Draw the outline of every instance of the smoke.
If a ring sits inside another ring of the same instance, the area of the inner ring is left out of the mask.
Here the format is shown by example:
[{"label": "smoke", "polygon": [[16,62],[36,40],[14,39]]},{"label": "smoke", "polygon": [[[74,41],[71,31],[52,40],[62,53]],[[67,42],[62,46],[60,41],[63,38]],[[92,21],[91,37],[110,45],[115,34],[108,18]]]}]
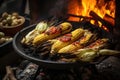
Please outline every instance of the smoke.
[{"label": "smoke", "polygon": [[67,13],[68,9],[67,10],[68,6],[68,1],[70,0],[57,0],[54,6],[50,11],[50,16],[52,16],[56,18],[66,18],[67,17]]}]

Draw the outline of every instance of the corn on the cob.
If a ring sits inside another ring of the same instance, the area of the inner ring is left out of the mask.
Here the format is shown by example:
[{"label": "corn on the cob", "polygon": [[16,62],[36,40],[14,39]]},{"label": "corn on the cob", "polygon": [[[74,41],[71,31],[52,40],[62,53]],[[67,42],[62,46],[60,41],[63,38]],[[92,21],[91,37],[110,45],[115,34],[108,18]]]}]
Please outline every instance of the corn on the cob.
[{"label": "corn on the cob", "polygon": [[59,53],[73,53],[75,51],[84,47],[95,40],[96,40],[96,37],[94,37],[95,35],[88,31],[87,30],[82,38],[81,38],[77,41],[76,41],[69,45],[65,47],[64,47],[57,52]]},{"label": "corn on the cob", "polygon": [[94,49],[87,48],[85,49],[81,49],[74,53],[75,55],[76,53],[76,55],[79,60],[88,62],[92,61],[95,57],[99,56],[98,53],[98,51]]},{"label": "corn on the cob", "polygon": [[84,61],[90,62],[91,61],[96,57],[98,57],[100,55],[113,55],[120,54],[120,51],[111,50],[107,49],[96,49],[90,48],[86,48],[84,49],[80,49],[74,53],[77,57],[77,59]]},{"label": "corn on the cob", "polygon": [[107,43],[108,39],[106,38],[102,38],[104,39],[99,39],[97,40],[93,43],[87,46],[86,48],[99,49],[100,49],[107,46]]},{"label": "corn on the cob", "polygon": [[72,25],[70,23],[66,22],[62,23],[59,25],[55,27],[54,26],[49,28],[50,29],[48,29],[43,33],[35,37],[33,41],[33,45],[35,45],[35,46],[41,43],[50,39],[52,39],[62,34],[64,34],[70,32],[72,28]]},{"label": "corn on the cob", "polygon": [[45,22],[42,22],[38,23],[36,27],[34,28],[36,29],[34,29],[27,34],[22,40],[21,43],[28,45],[32,44],[32,42],[34,38],[35,37],[43,32],[48,28],[48,24]]},{"label": "corn on the cob", "polygon": [[[101,53],[102,51],[100,51],[102,47],[103,48],[104,46],[106,46],[106,42],[109,40],[104,38],[103,39],[99,39],[95,41],[96,41],[83,49],[80,49],[75,52],[72,54],[75,54],[78,57],[78,59],[83,61],[87,61],[87,62],[92,61],[95,57],[99,56],[100,54],[104,54],[104,53]],[[104,52],[104,51],[103,52]]]},{"label": "corn on the cob", "polygon": [[[57,52],[62,48],[68,45],[77,40],[84,35],[84,30],[82,28],[78,28],[80,29],[77,29],[73,31],[69,34],[67,34],[64,36],[63,36],[54,43],[51,48],[51,53],[56,53]],[[69,36],[65,36],[68,35],[69,35]],[[70,35],[71,35],[72,36],[70,36]],[[68,40],[67,41],[67,39],[68,39]]]}]

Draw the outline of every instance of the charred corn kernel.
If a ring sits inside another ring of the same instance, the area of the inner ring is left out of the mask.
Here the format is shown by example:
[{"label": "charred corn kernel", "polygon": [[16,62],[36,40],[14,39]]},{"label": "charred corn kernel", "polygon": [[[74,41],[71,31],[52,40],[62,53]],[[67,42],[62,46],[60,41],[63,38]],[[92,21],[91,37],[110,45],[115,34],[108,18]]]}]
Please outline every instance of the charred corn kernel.
[{"label": "charred corn kernel", "polygon": [[[65,47],[64,47],[57,52],[59,53],[73,53],[75,51],[84,47],[88,44],[92,42],[91,41],[90,39],[94,36],[93,35],[91,32],[87,31],[88,32],[85,32],[84,36],[77,41],[76,41],[69,45]],[[93,41],[95,40],[93,39],[92,39]]]},{"label": "charred corn kernel", "polygon": [[99,49],[104,47],[108,45],[106,44],[108,40],[109,39],[103,38],[103,39],[99,39],[95,41],[95,42],[91,44],[86,47],[87,48]]},{"label": "charred corn kernel", "polygon": [[[84,35],[84,30],[80,28],[78,29],[77,29],[73,31],[69,34],[71,34],[70,40],[68,41],[62,41],[59,39],[52,45],[51,49],[51,53],[56,53],[62,48],[68,45],[77,40]],[[64,38],[64,36],[60,39],[66,39],[67,37],[66,35]]]},{"label": "charred corn kernel", "polygon": [[83,38],[81,40],[80,38],[79,44],[81,45],[85,45],[91,42],[90,38],[91,39],[92,39],[92,41],[96,40],[94,39],[91,38],[95,36],[95,35],[89,31],[86,31]]},{"label": "charred corn kernel", "polygon": [[72,53],[78,49],[76,48],[84,47],[79,45],[76,46],[72,44],[69,45],[65,47],[64,47],[57,52],[60,53]]},{"label": "charred corn kernel", "polygon": [[72,25],[70,23],[66,22],[65,22],[61,24],[60,23],[62,31],[61,34],[64,34],[70,32],[72,29]]},{"label": "charred corn kernel", "polygon": [[52,27],[48,28],[45,32],[35,37],[33,41],[33,45],[36,45],[34,46],[38,45],[43,42],[54,38],[62,34],[64,34],[70,32],[72,28],[72,25],[70,23],[66,22],[65,22],[63,23],[62,23],[56,27]]}]

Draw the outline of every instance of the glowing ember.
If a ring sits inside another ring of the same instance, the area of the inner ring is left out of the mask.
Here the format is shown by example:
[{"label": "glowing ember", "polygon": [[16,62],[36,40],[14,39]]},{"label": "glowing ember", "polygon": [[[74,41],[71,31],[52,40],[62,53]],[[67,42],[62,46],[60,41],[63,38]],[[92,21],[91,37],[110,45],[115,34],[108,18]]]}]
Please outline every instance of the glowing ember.
[{"label": "glowing ember", "polygon": [[74,21],[80,21],[80,18],[78,17],[69,17],[70,22],[71,20]]},{"label": "glowing ember", "polygon": [[107,27],[103,26],[102,27],[103,29],[109,32],[109,29]]}]

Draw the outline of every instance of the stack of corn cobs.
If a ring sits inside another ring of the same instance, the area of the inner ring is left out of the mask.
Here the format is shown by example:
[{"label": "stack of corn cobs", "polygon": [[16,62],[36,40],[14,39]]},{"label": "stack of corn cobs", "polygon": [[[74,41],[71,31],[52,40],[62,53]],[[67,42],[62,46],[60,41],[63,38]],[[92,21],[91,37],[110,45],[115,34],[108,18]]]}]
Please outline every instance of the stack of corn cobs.
[{"label": "stack of corn cobs", "polygon": [[71,59],[75,61],[78,60],[85,61],[89,62],[93,60],[95,58],[101,55],[112,55],[120,53],[119,51],[111,50],[106,48],[106,47],[108,40],[107,38],[98,38],[96,34],[86,29],[85,29],[78,27],[77,29],[73,30],[72,29],[72,24],[68,22],[64,22],[56,26],[49,26],[47,22],[39,22],[36,27],[31,31],[22,39],[21,43],[29,46],[30,45],[34,46],[38,46],[43,43],[46,42],[48,42],[52,44],[50,53],[51,55],[58,54],[62,55],[66,54],[69,55],[73,55],[77,56],[73,59]]}]

